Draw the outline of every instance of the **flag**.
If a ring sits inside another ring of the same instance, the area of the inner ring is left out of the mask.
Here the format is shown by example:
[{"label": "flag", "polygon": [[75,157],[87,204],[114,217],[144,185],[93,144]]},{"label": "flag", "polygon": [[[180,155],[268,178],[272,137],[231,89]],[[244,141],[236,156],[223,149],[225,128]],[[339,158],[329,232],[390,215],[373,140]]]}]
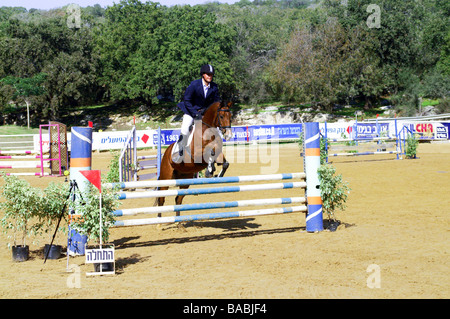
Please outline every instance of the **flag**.
[{"label": "flag", "polygon": [[91,183],[96,187],[99,189],[100,193],[102,192],[101,189],[101,179],[100,170],[85,170],[83,171],[79,171],[82,175],[86,177],[89,181]]}]

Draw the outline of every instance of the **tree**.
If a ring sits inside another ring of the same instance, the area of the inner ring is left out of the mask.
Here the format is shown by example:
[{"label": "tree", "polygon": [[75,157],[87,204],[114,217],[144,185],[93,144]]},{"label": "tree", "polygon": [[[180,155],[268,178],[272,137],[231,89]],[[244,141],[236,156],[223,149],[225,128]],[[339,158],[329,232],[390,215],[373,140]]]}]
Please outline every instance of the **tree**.
[{"label": "tree", "polygon": [[325,23],[317,26],[309,25],[301,27],[293,33],[290,40],[282,50],[276,61],[271,66],[271,82],[276,92],[287,101],[306,103],[324,107],[330,112],[335,103],[354,97],[362,96],[366,98],[367,106],[369,106],[370,97],[377,96],[383,91],[382,74],[378,67],[379,61],[374,53],[374,41],[370,39],[368,31],[361,25],[356,26],[347,32],[336,18],[329,17]]},{"label": "tree", "polygon": [[45,89],[43,84],[48,74],[40,73],[31,78],[21,78],[10,76],[4,78],[0,80],[1,82],[14,88],[15,92],[13,97],[16,101],[22,99],[25,101],[27,108],[27,124],[28,130],[30,127],[30,115],[29,111],[30,103],[30,98],[33,96],[37,96],[41,95],[45,93]]},{"label": "tree", "polygon": [[199,6],[175,6],[171,8],[162,7],[156,3],[142,3],[136,0],[127,0],[108,8],[105,14],[107,20],[97,35],[97,49],[100,54],[102,71],[101,83],[106,86],[109,97],[113,100],[144,101],[148,103],[158,103],[156,96],[164,91],[172,92],[176,99],[181,99],[184,90],[194,78],[198,77],[201,64],[213,63],[217,71],[216,81],[225,89],[233,86],[228,58],[232,45],[231,31],[223,25],[217,23],[214,15],[207,12],[205,7]]},{"label": "tree", "polygon": [[[154,66],[153,78],[155,90],[170,89],[177,100],[181,100],[185,90],[191,81],[200,76],[199,72],[201,65],[209,63],[215,67],[216,73],[214,81],[218,83],[221,89],[222,98],[229,98],[235,85],[229,60],[233,47],[233,30],[225,25],[217,22],[214,14],[208,13],[205,7],[199,6],[176,6],[167,10],[162,24],[156,31],[154,36],[159,44],[159,50],[153,62]],[[142,50],[142,54],[147,60],[151,58],[148,54],[149,50]],[[144,77],[149,77],[153,74],[147,71]],[[142,47],[147,47],[149,42],[145,41]]]},{"label": "tree", "polygon": [[75,106],[97,99],[97,92],[100,88],[97,84],[97,55],[92,51],[93,45],[91,34],[95,24],[89,16],[84,19],[91,24],[86,24],[79,28],[68,28],[65,16],[48,17],[45,18],[38,14],[24,21],[15,18],[8,20],[5,30],[7,35],[0,38],[0,77],[31,78],[41,73],[47,74],[41,87],[45,87],[45,92],[39,96],[31,95],[27,103],[32,99],[39,106],[40,118],[58,118],[62,112],[68,112]]},{"label": "tree", "polygon": [[[448,1],[436,1],[432,0],[410,1],[380,0],[375,2],[380,10],[380,28],[367,28],[369,38],[372,42],[372,50],[378,57],[378,69],[382,69],[385,89],[386,93],[395,93],[405,89],[406,83],[402,83],[402,78],[408,80],[408,77],[401,77],[401,72],[407,72],[420,78],[435,66],[440,58],[441,52],[445,47],[445,35],[449,28]],[[370,17],[371,13],[367,12],[368,6],[375,3],[370,0],[348,0],[344,6],[341,1],[333,0],[324,0],[323,5],[329,15],[336,18],[348,33]]]},{"label": "tree", "polygon": [[215,12],[219,21],[233,29],[234,43],[230,57],[230,62],[233,72],[240,101],[255,105],[261,102],[272,100],[273,94],[267,84],[267,68],[276,57],[281,46],[288,41],[290,35],[296,24],[303,20],[308,20],[314,16],[321,15],[316,11],[309,11],[289,8],[285,9],[264,5],[258,6],[250,5],[244,0],[233,6],[218,6]]},{"label": "tree", "polygon": [[[99,80],[106,89],[107,98],[118,101],[125,100],[143,98],[147,98],[150,93],[148,86],[138,82],[136,76],[136,55],[140,47],[142,39],[145,36],[150,39],[155,30],[161,23],[163,10],[158,4],[149,2],[145,3],[135,0],[122,1],[108,8],[105,13],[105,22],[95,34],[95,38],[96,50],[100,57],[101,74]],[[150,56],[154,55],[159,49],[156,42],[152,45],[148,45],[147,49]],[[141,60],[138,66],[142,66],[150,61]],[[132,65],[134,59],[135,65]]]}]

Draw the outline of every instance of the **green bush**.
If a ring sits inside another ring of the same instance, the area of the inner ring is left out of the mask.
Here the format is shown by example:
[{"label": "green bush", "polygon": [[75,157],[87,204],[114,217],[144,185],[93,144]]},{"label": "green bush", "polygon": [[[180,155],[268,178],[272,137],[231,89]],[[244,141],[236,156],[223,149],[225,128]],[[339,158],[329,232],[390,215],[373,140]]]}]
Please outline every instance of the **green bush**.
[{"label": "green bush", "polygon": [[[100,194],[94,186],[90,185],[89,189],[83,193],[83,201],[79,198],[75,205],[77,208],[77,214],[81,214],[83,217],[78,219],[71,224],[71,228],[72,228],[80,233],[88,236],[89,240],[95,240],[99,242],[100,238]],[[112,213],[119,205],[119,201],[116,195],[116,191],[114,189],[102,188],[102,240],[105,244],[109,239],[109,228],[113,226],[115,221],[114,216]]]},{"label": "green bush", "polygon": [[[47,188],[43,192],[42,202],[39,217],[42,224],[42,230],[46,233],[51,237],[55,230],[54,228],[61,217],[66,221],[67,213],[67,208],[70,201],[68,197],[69,193],[69,183],[58,183],[50,182]],[[64,232],[67,230],[64,226],[60,226],[57,231]]]},{"label": "green bush", "polygon": [[[320,163],[325,165],[327,156],[327,151],[326,146],[327,148],[326,142],[326,138],[322,137],[321,136],[320,143]],[[301,133],[300,132],[299,137],[297,142],[300,149],[301,156],[303,156],[304,152],[304,145],[303,133]]]},{"label": "green bush", "polygon": [[[346,206],[345,205],[350,189],[347,182],[343,182],[342,175],[335,175],[336,169],[330,164],[326,163],[327,152],[326,147],[325,138],[320,138],[320,162],[321,164],[318,170],[321,194],[323,205],[323,212],[327,214],[329,218],[335,219],[334,211],[338,209],[344,210]],[[300,133],[298,143],[302,154],[303,152],[303,134]]]},{"label": "green bush", "polygon": [[336,175],[336,169],[330,164],[322,164],[318,170],[320,185],[321,194],[323,205],[323,212],[327,214],[329,218],[335,219],[334,213],[337,209],[344,210],[346,207],[345,203],[346,203],[348,195],[351,189],[349,188],[348,183],[343,181],[342,175]]},{"label": "green bush", "polygon": [[2,191],[1,195],[5,199],[0,204],[0,208],[5,213],[1,221],[1,225],[8,239],[7,247],[16,246],[19,242],[23,246],[27,246],[26,237],[37,234],[41,229],[41,224],[38,219],[40,214],[42,203],[42,194],[39,189],[33,188],[27,181],[19,179],[17,176],[9,176],[2,174],[5,184],[4,186],[0,187]]},{"label": "green bush", "polygon": [[102,178],[104,179],[106,183],[116,183],[120,182],[119,177],[119,162],[120,152],[118,151],[114,151],[110,150],[111,155],[112,153],[112,158],[108,167],[109,169],[108,173]]},{"label": "green bush", "polygon": [[411,134],[409,134],[407,139],[406,140],[406,148],[405,152],[406,158],[410,158],[411,159],[416,158],[417,153],[417,149],[419,142],[419,141],[415,135]]}]

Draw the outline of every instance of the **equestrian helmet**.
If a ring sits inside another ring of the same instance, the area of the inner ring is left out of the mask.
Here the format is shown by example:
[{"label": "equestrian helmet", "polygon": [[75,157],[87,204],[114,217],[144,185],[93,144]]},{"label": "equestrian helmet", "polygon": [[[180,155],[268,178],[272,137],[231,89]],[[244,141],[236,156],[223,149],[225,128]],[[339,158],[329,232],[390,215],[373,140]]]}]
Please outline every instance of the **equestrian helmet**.
[{"label": "equestrian helmet", "polygon": [[202,66],[200,71],[200,75],[203,75],[205,73],[210,73],[214,75],[215,71],[213,66],[209,64],[206,64]]}]

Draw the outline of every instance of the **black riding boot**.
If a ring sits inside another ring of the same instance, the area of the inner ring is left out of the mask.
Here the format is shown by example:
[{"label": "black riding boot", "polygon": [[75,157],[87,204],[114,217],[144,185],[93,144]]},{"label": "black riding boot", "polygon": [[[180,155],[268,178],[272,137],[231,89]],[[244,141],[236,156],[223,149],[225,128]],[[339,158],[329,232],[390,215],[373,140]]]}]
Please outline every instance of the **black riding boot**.
[{"label": "black riding boot", "polygon": [[184,152],[184,148],[185,148],[187,144],[188,136],[186,135],[180,134],[179,138],[177,142],[178,148],[178,156],[173,156],[172,160],[176,163],[180,163],[182,161]]}]

